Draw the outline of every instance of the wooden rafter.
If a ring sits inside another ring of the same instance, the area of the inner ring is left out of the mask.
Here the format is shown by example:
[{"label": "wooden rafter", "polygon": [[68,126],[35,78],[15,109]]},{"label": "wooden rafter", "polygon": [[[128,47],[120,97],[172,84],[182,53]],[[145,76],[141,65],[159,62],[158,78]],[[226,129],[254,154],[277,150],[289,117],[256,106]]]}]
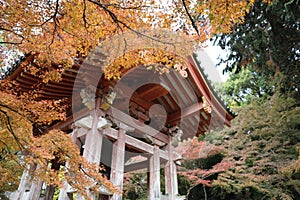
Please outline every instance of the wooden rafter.
[{"label": "wooden rafter", "polygon": [[172,114],[168,116],[167,122],[170,123],[174,121],[181,120],[179,119],[185,118],[196,113],[197,112],[199,112],[202,108],[203,110],[203,104],[202,102],[198,102],[190,106],[183,109],[184,110],[179,110],[174,113],[172,113]]}]

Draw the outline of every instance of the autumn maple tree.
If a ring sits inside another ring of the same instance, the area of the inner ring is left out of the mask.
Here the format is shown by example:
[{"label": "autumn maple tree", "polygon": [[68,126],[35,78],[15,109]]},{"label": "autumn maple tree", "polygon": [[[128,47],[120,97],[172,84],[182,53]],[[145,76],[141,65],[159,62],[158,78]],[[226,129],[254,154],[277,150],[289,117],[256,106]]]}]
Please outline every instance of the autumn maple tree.
[{"label": "autumn maple tree", "polygon": [[[5,49],[6,52],[14,49],[22,53],[26,56],[34,56],[34,63],[23,67],[31,73],[43,79],[44,82],[53,81],[60,81],[62,71],[67,68],[71,68],[78,60],[86,58],[95,47],[116,35],[129,32],[154,41],[172,46],[177,44],[171,39],[166,42],[163,37],[152,34],[153,29],[163,28],[178,32],[195,43],[203,42],[217,33],[229,33],[233,24],[242,23],[244,16],[255,1],[237,0],[199,1],[182,0],[164,3],[164,1],[128,1],[60,0],[49,1],[45,0],[0,0],[0,23],[1,49]],[[37,101],[34,95],[19,92],[9,80],[2,80],[0,96],[0,147],[1,151],[0,162],[0,187],[6,184],[7,189],[15,189],[18,183],[15,173],[19,174],[29,164],[39,164],[40,168],[33,172],[34,177],[43,180],[49,185],[62,187],[61,175],[65,174],[65,179],[81,193],[85,194],[85,188],[92,183],[90,177],[98,183],[106,186],[114,192],[114,187],[103,177],[96,172],[101,169],[88,163],[81,158],[77,148],[72,142],[68,135],[58,130],[50,130],[49,127],[59,121],[63,121],[66,117],[67,99]],[[119,77],[118,73],[122,68],[147,63],[167,63],[165,54],[172,60],[178,56],[153,48],[152,49],[133,51],[116,60],[109,66],[105,66],[107,78]],[[56,164],[65,165],[66,161],[69,167],[69,174],[62,167],[55,167]],[[187,45],[186,53],[193,50]],[[140,51],[146,52],[147,60],[144,55]],[[175,63],[168,63],[172,67]],[[181,47],[185,45],[176,45]]]},{"label": "autumn maple tree", "polygon": [[[49,68],[53,64],[59,65],[63,68],[70,67],[73,63],[75,58],[86,57],[90,52],[94,48],[108,38],[125,31],[132,31],[143,36],[152,37],[146,33],[141,33],[139,29],[145,29],[149,31],[154,28],[167,28],[197,36],[193,38],[202,41],[211,37],[214,33],[230,32],[230,28],[233,24],[243,22],[243,17],[250,8],[254,1],[239,1],[233,0],[227,1],[223,0],[215,1],[196,1],[184,0],[173,3],[165,3],[162,1],[136,1],[132,2],[114,1],[96,1],[90,0],[58,1],[42,1],[21,0],[17,1],[1,1],[2,7],[0,11],[1,16],[0,29],[3,33],[4,43],[10,46],[17,45],[18,49],[25,54],[37,54],[36,61],[40,68]],[[152,39],[160,40],[153,35]],[[41,69],[35,69],[35,73]]]}]

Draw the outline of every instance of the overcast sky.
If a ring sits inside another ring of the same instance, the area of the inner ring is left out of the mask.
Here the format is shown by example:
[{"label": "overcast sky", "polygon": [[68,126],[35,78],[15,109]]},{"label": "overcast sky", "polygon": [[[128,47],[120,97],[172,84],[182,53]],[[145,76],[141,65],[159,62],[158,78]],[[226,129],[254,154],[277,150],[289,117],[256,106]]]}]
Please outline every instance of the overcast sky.
[{"label": "overcast sky", "polygon": [[217,67],[217,63],[219,63],[218,57],[220,56],[224,58],[226,54],[227,53],[218,46],[212,46],[212,44],[210,43],[208,43],[208,47],[198,52],[197,51],[198,59],[201,63],[201,65],[204,69],[206,74],[208,74],[209,79],[214,82],[225,82],[228,77],[228,74],[223,75],[222,71],[225,67],[225,64],[223,64]]}]

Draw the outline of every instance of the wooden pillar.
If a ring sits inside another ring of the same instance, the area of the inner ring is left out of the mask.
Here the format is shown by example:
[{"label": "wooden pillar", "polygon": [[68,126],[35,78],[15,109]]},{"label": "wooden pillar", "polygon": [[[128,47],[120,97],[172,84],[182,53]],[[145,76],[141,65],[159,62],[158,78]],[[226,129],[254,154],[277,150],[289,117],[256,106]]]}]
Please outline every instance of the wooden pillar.
[{"label": "wooden pillar", "polygon": [[[33,180],[32,185],[31,183],[30,191],[26,199],[31,200],[39,200],[42,187],[43,183],[43,181],[37,180]],[[37,170],[39,167],[39,165],[37,165],[36,168]]]},{"label": "wooden pillar", "polygon": [[149,174],[148,183],[149,187],[148,192],[148,200],[160,200],[161,196],[160,185],[160,161],[159,148],[158,146],[154,146],[154,150],[153,154],[150,158],[149,161]]},{"label": "wooden pillar", "polygon": [[[75,191],[65,180],[64,184],[64,188],[60,188],[60,192],[59,195],[58,200],[69,200],[73,199],[71,197]],[[72,125],[73,131],[71,134],[72,142],[75,144],[77,144],[77,139],[79,130],[83,131],[84,129],[87,133],[88,131],[89,130],[85,128],[81,128],[74,126],[76,125]],[[68,166],[68,162],[67,161],[66,166]],[[70,192],[71,191],[73,192]]]},{"label": "wooden pillar", "polygon": [[31,170],[32,170],[32,166],[28,165],[28,169],[25,169],[22,175],[19,186],[15,194],[14,193],[14,198],[20,200],[25,199],[26,193],[28,193],[30,191],[31,183],[31,176],[28,171]]},{"label": "wooden pillar", "polygon": [[60,188],[60,192],[59,195],[58,200],[70,200],[73,199],[69,197],[74,193],[68,193],[68,189],[72,187],[66,182],[65,181],[64,186],[66,188]]},{"label": "wooden pillar", "polygon": [[43,183],[43,181],[38,180],[37,182],[33,182],[31,186],[29,195],[28,196],[28,200],[39,200],[42,187]]},{"label": "wooden pillar", "polygon": [[164,168],[165,172],[165,190],[169,200],[174,200],[176,196],[178,193],[178,187],[177,172],[176,167],[173,156],[174,156],[173,151],[174,153],[174,149],[171,142],[172,140],[170,136],[169,138],[169,143],[167,147],[168,155],[168,157],[169,159]]},{"label": "wooden pillar", "polygon": [[32,171],[38,168],[38,166],[36,165],[35,165],[28,166],[28,169],[24,170],[19,186],[17,191],[13,194],[12,198],[14,199],[21,200],[38,200],[40,196],[40,194],[42,187],[43,182],[41,181],[36,181],[38,180],[33,181],[31,175],[30,176],[30,171]]},{"label": "wooden pillar", "polygon": [[[85,143],[84,146],[83,157],[86,158],[89,163],[100,164],[103,136],[101,132],[99,131],[97,126],[98,124],[98,116],[97,109],[94,109],[91,113],[93,119],[92,123],[92,127],[86,135]],[[87,193],[88,197],[92,200],[96,200],[96,194],[91,192],[87,187]],[[77,199],[84,199],[81,195],[77,195]]]},{"label": "wooden pillar", "polygon": [[103,136],[97,128],[98,118],[97,110],[93,110],[92,113],[91,112],[93,118],[92,127],[86,136],[84,152],[83,153],[83,157],[87,159],[90,163],[100,164],[101,153]]},{"label": "wooden pillar", "polygon": [[[112,157],[111,168],[111,172],[110,179],[113,184],[121,190],[123,189],[124,166],[125,152],[125,135],[126,131],[122,129],[120,129],[118,133],[118,137],[117,141],[113,144]],[[110,199],[111,200],[122,200],[122,196],[121,195],[113,194],[112,198],[111,196]]]}]

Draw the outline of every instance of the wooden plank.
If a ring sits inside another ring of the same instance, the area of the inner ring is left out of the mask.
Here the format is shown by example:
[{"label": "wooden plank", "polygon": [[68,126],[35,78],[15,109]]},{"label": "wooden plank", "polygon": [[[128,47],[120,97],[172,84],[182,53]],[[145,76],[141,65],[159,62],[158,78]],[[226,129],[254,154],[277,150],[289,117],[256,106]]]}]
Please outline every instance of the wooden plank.
[{"label": "wooden plank", "polygon": [[159,148],[158,146],[154,146],[154,154],[150,157],[149,162],[149,171],[150,175],[148,181],[149,188],[148,191],[148,200],[160,200],[161,196],[160,185],[160,157],[159,152],[160,154]]},{"label": "wooden plank", "polygon": [[[125,151],[125,130],[119,130],[118,140],[113,144],[112,160],[111,167],[111,174],[110,179],[113,184],[119,189],[122,190],[123,188],[124,167]],[[115,194],[114,193],[112,197],[110,197],[110,200],[122,200],[122,195]]]}]

